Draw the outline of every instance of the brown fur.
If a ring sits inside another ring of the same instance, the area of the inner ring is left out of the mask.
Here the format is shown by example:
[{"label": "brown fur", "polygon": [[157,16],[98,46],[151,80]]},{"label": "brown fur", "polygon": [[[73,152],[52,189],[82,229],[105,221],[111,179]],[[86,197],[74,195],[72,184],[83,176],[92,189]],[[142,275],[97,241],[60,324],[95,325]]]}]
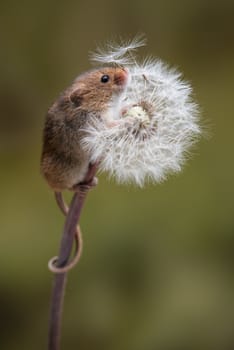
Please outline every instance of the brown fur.
[{"label": "brown fur", "polygon": [[[41,170],[49,185],[56,191],[61,191],[65,189],[71,189],[83,180],[87,171],[89,163],[89,155],[84,152],[80,145],[80,141],[83,134],[82,130],[87,122],[92,118],[101,118],[110,105],[113,95],[119,95],[125,88],[127,81],[127,74],[125,70],[121,68],[108,67],[87,72],[78,77],[72,84],[72,85],[63,92],[49,109],[46,118],[43,136],[43,147],[41,159]],[[103,75],[108,75],[111,79],[106,83],[100,82]]]}]

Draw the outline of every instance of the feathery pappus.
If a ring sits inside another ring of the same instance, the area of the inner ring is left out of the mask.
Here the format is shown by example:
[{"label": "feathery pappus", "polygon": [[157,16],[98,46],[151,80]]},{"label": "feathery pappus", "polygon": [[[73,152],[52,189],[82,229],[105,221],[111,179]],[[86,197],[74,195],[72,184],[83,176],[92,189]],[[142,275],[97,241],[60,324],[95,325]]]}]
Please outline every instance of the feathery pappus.
[{"label": "feathery pappus", "polygon": [[185,160],[189,150],[201,133],[199,122],[199,113],[197,105],[191,97],[192,91],[190,84],[184,81],[178,71],[170,68],[160,60],[154,59],[146,59],[141,63],[137,63],[135,52],[137,48],[144,45],[145,41],[137,39],[119,46],[109,45],[107,51],[103,49],[92,55],[93,60],[104,65],[121,65],[128,71],[130,78],[125,90],[120,99],[115,103],[114,122],[111,128],[101,120],[96,120],[86,126],[85,135],[82,141],[83,148],[89,153],[92,162],[100,162],[100,170],[107,172],[121,183],[133,183],[142,187],[148,181],[155,183],[162,181],[171,173],[179,172]]}]

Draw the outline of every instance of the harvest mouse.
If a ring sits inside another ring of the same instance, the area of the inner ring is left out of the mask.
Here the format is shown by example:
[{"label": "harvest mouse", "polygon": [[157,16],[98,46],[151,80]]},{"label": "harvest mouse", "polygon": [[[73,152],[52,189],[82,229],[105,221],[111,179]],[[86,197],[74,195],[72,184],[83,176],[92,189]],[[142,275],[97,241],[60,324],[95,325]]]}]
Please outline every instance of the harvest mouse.
[{"label": "harvest mouse", "polygon": [[114,126],[116,122],[114,116],[118,102],[127,85],[129,77],[128,71],[121,67],[106,67],[89,71],[77,77],[70,87],[60,94],[58,98],[49,109],[46,118],[43,136],[43,147],[41,159],[41,170],[50,187],[56,192],[60,192],[64,190],[75,190],[76,186],[82,183],[87,173],[90,161],[90,157],[81,147],[81,139],[84,134],[84,128],[87,122],[91,122],[93,118],[97,118],[101,119],[110,127]]}]

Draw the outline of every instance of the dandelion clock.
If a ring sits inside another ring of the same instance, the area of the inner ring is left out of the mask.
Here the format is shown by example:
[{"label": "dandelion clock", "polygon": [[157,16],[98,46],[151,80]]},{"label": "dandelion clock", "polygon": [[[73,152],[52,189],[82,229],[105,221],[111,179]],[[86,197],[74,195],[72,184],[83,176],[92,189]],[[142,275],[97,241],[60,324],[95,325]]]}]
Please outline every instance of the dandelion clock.
[{"label": "dandelion clock", "polygon": [[144,44],[142,41],[133,41],[125,45],[117,46],[109,45],[106,50],[100,50],[93,55],[93,59],[104,65],[120,65],[125,67],[129,74],[129,80],[126,88],[120,100],[115,105],[115,109],[112,117],[115,121],[112,127],[100,119],[87,125],[83,145],[84,149],[89,152],[92,162],[99,162],[99,169],[108,173],[121,183],[133,183],[142,187],[148,180],[154,183],[164,180],[168,174],[180,171],[191,146],[200,134],[198,107],[191,97],[192,87],[181,78],[181,74],[160,61],[155,59],[146,59],[141,63],[137,63],[133,51]]}]

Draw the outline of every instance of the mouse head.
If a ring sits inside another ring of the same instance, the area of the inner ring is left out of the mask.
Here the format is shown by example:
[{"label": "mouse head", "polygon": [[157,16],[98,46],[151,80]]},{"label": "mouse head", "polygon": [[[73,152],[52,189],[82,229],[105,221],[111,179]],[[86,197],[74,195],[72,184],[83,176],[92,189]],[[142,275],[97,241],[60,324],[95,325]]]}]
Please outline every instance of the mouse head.
[{"label": "mouse head", "polygon": [[124,90],[127,84],[128,80],[128,72],[126,69],[119,67],[105,67],[99,69],[90,71],[83,74],[76,79],[72,87],[70,96],[70,100],[72,103],[74,108],[78,108],[92,113],[101,112],[105,111],[109,106],[111,102],[115,97],[120,95]]}]

